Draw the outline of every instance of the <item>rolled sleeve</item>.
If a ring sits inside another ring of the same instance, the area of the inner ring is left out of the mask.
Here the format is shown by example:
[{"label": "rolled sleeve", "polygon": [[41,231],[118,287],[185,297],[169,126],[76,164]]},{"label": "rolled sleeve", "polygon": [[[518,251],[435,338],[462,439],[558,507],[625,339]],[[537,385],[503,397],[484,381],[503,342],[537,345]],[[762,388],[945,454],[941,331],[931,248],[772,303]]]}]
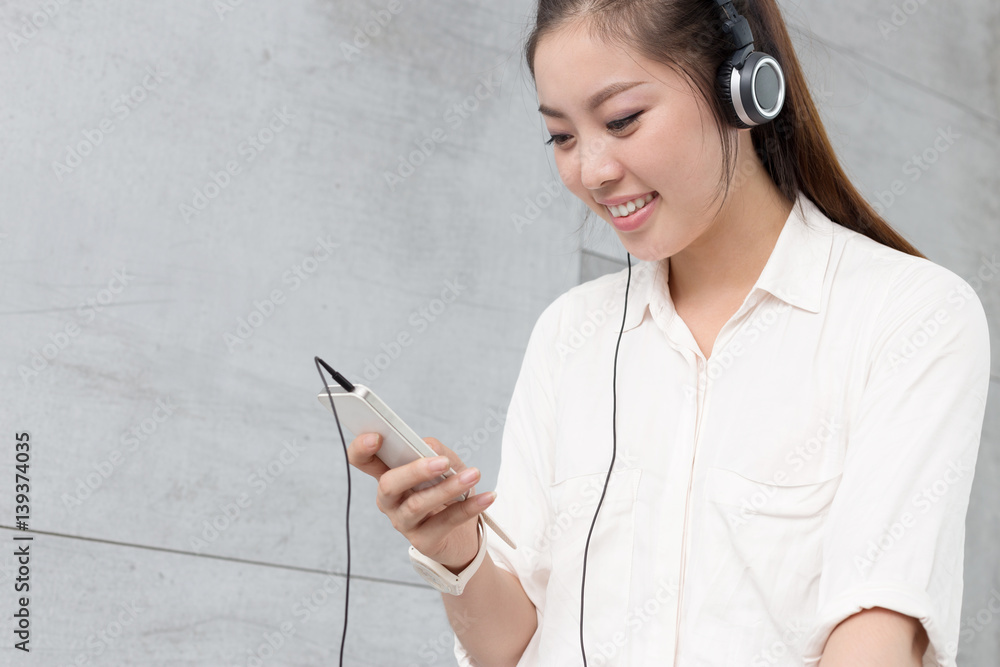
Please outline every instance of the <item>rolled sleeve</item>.
[{"label": "rolled sleeve", "polygon": [[[544,310],[533,328],[511,399],[502,436],[501,461],[496,489],[497,497],[489,512],[518,545],[514,550],[492,533],[488,537],[488,552],[497,566],[515,575],[536,609],[540,629],[551,560],[545,537],[551,515],[547,481],[551,474],[551,454],[555,430],[555,341],[563,298],[558,298]],[[462,667],[476,666],[456,635],[454,645],[456,658]],[[522,665],[538,643],[539,633],[537,629],[524,653]]]},{"label": "rolled sleeve", "polygon": [[866,608],[880,607],[918,618],[930,639],[922,664],[954,667],[958,644],[962,595],[965,521],[989,389],[990,347],[987,320],[981,302],[968,283],[943,267],[923,262],[912,266],[893,280],[872,334],[867,378],[852,420],[841,482],[829,511],[823,537],[823,564],[819,587],[816,622],[806,644],[805,665],[817,665],[830,632],[842,621]]}]

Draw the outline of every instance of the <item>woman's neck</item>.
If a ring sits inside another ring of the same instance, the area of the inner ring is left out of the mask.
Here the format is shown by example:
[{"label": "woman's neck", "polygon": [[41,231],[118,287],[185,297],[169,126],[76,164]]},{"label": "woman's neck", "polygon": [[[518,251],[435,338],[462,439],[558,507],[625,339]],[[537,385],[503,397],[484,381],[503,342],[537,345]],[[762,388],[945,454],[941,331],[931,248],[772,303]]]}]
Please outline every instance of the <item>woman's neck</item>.
[{"label": "woman's neck", "polygon": [[763,270],[794,204],[783,195],[763,169],[756,169],[756,174],[731,190],[730,196],[711,227],[681,251],[665,260],[669,265],[669,285],[671,297],[675,302],[706,304],[736,299],[741,301],[751,289]]}]

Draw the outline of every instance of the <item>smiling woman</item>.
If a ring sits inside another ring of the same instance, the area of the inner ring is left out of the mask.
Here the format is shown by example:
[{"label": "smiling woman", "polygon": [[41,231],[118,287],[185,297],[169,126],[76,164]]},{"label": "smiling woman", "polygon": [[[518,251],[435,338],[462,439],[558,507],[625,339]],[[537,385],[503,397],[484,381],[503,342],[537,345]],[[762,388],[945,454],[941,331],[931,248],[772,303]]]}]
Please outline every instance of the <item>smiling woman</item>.
[{"label": "smiling woman", "polygon": [[[444,594],[460,665],[472,665],[885,666],[955,665],[961,604],[964,527],[972,476],[980,439],[989,379],[989,334],[981,302],[953,300],[954,293],[974,294],[959,276],[927,260],[881,218],[848,181],[830,145],[774,0],[541,0],[525,52],[562,183],[614,230],[629,255],[629,269],[574,287],[549,305],[534,326],[508,412],[497,489],[449,506],[448,500],[471,489],[480,476],[434,439],[427,439],[441,456],[387,471],[374,456],[379,446],[359,438],[351,447],[352,463],[379,479],[378,506],[418,551],[455,575],[460,594]],[[519,546],[478,538],[476,517],[486,506]],[[458,473],[434,488],[413,490],[450,463]]]},{"label": "smiling woman", "polygon": [[[535,74],[541,110],[553,139],[556,164],[565,185],[600,217],[613,224],[628,251],[642,261],[672,256],[704,232],[722,211],[715,210],[714,201],[719,199],[724,147],[709,109],[671,66],[644,58],[622,47],[613,47],[592,35],[589,23],[575,22],[541,40],[536,50]],[[756,199],[754,209],[773,226],[782,224],[790,207],[761,169],[741,170],[752,177],[736,184],[739,197]],[[624,217],[620,206],[649,197],[649,204]],[[744,161],[754,160],[752,151],[741,151]],[[735,195],[729,197],[730,209],[739,204]],[[573,76],[573,71],[586,71],[588,76]]]},{"label": "smiling woman", "polygon": [[[751,132],[735,132],[748,127],[733,108],[731,90],[720,83],[720,64],[724,66],[733,48],[725,22],[719,20],[721,2],[706,0],[679,2],[579,2],[565,1],[539,3],[536,28],[525,46],[529,68],[536,82],[541,111],[557,148],[572,148],[571,111],[558,108],[557,96],[581,99],[578,134],[598,128],[589,138],[594,142],[570,152],[554,152],[564,181],[569,189],[596,175],[586,170],[600,161],[612,138],[628,137],[653,114],[659,136],[642,135],[643,159],[663,157],[662,147],[670,146],[669,160],[652,166],[664,170],[676,190],[695,182],[700,191],[684,197],[689,206],[707,198],[703,191],[714,186],[712,201],[703,204],[702,217],[721,213],[708,207],[727,196],[735,178],[742,175],[769,181],[762,186],[780,191],[789,207],[801,191],[840,224],[911,255],[923,256],[885,222],[853,187],[841,168],[823,127],[776,5],[772,2],[749,2],[745,9],[759,51],[772,52],[781,64],[788,91],[782,89],[783,112],[772,122],[759,123]],[[594,205],[594,195],[581,199],[606,221],[611,212]],[[593,92],[583,90],[588,85],[601,87]],[[605,170],[614,161],[603,159]],[[583,165],[571,162],[585,158]]]}]

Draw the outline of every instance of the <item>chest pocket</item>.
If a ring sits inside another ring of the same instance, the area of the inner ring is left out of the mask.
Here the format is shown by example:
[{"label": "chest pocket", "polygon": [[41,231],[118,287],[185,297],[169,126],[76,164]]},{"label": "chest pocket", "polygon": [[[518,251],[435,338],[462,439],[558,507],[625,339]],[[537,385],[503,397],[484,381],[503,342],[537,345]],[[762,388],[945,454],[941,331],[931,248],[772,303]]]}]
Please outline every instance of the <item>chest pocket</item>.
[{"label": "chest pocket", "polygon": [[[819,576],[822,570],[822,549],[825,520],[841,480],[841,470],[831,470],[814,481],[784,485],[754,480],[728,469],[712,467],[706,470],[703,491],[705,517],[703,550],[705,565],[713,571],[711,589],[703,600],[704,607],[698,611],[699,621],[713,633],[724,633],[741,645],[745,656],[761,650],[761,629],[765,628],[779,638],[788,623],[809,616],[815,606]],[[793,655],[800,647],[793,642],[788,651]]]},{"label": "chest pocket", "polygon": [[[602,665],[627,664],[627,637],[626,618],[630,599],[636,501],[641,473],[640,468],[613,471],[590,542],[585,601],[585,639],[588,658]],[[554,515],[549,523],[547,539],[551,552],[552,566],[546,592],[543,630],[539,646],[541,665],[579,664],[579,633],[578,635],[583,557],[587,537],[606,477],[606,471],[569,477],[555,482],[550,488]]]},{"label": "chest pocket", "polygon": [[[796,519],[814,517],[824,512],[832,501],[840,480],[839,473],[817,482],[789,485],[782,485],[754,480],[728,469],[714,467],[707,469],[705,481],[704,494],[707,499],[718,505],[730,508],[739,507],[739,517],[748,521],[753,516]],[[738,520],[733,525],[743,525]]]}]

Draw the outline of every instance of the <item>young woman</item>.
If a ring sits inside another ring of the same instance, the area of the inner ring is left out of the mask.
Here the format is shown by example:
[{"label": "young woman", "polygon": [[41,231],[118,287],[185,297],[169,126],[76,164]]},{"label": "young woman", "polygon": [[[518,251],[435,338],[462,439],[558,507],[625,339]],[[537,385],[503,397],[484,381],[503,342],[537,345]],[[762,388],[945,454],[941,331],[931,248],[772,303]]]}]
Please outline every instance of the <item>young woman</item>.
[{"label": "young woman", "polygon": [[[375,456],[379,440],[361,436],[349,447],[352,464],[379,479],[378,506],[428,563],[456,575],[461,593],[443,595],[462,665],[658,665],[699,666],[820,665],[824,667],[955,665],[961,608],[964,525],[989,383],[989,338],[983,306],[966,281],[923,257],[881,219],[850,184],[831,149],[774,0],[541,0],[526,54],[562,180],[617,236],[638,265],[569,290],[543,311],[532,332],[505,424],[497,494],[481,493],[451,504],[480,478],[435,439],[426,439],[442,456],[388,471]],[[751,93],[785,99],[776,119],[733,105],[731,88],[716,83],[727,60],[746,57],[738,12],[747,18],[756,51],[772,55],[785,80],[758,78]],[[514,550],[493,535],[481,540],[477,517],[486,507],[519,545]],[[452,465],[460,474],[426,490],[412,489]]]}]

